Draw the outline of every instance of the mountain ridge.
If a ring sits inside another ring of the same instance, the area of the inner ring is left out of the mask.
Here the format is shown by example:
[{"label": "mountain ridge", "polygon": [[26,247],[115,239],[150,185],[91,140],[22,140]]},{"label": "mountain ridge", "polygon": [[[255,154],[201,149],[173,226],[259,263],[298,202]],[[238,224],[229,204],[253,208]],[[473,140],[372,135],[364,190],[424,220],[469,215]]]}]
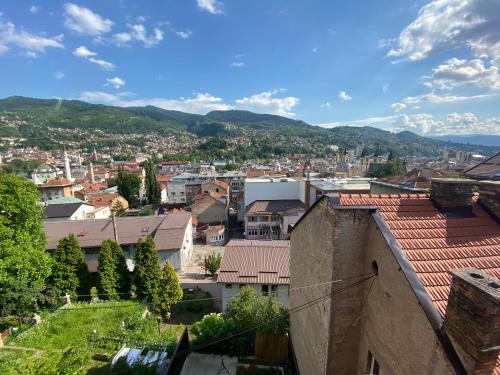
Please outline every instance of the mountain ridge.
[{"label": "mountain ridge", "polygon": [[[459,147],[467,151],[483,152],[491,155],[495,148],[479,145],[466,145],[441,141],[421,136],[409,131],[394,133],[377,128],[344,126],[327,129],[298,120],[271,114],[261,114],[243,110],[211,111],[204,115],[194,114],[152,106],[136,107],[122,107],[88,103],[80,100],[50,99],[41,99],[19,96],[13,96],[0,100],[0,114],[8,119],[0,123],[0,136],[17,136],[37,138],[52,129],[71,129],[92,132],[99,131],[108,134],[142,134],[157,133],[161,135],[169,135],[207,138],[220,137],[230,140],[239,137],[249,137],[257,148],[265,145],[280,152],[312,152],[313,156],[322,154],[321,149],[333,144],[351,148],[360,144],[365,145],[370,152],[385,152],[394,148],[407,155],[436,155],[443,146]],[[44,145],[56,141],[63,141],[45,136]],[[9,116],[15,119],[9,122]]]}]

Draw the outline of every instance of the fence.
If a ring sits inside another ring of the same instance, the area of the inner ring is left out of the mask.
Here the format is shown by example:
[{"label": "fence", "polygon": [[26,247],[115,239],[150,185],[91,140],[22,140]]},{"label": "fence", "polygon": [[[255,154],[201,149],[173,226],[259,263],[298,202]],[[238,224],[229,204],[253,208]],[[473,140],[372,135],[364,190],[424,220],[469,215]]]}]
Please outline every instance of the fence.
[{"label": "fence", "polygon": [[184,363],[188,354],[189,353],[185,350],[189,348],[189,340],[187,328],[186,327],[179,340],[173,353],[170,358],[168,366],[166,370],[162,375],[179,375],[182,369]]},{"label": "fence", "polygon": [[257,332],[255,340],[255,353],[256,359],[266,361],[279,363],[282,362],[287,362],[289,358],[289,340],[287,335],[268,334],[258,333]]}]

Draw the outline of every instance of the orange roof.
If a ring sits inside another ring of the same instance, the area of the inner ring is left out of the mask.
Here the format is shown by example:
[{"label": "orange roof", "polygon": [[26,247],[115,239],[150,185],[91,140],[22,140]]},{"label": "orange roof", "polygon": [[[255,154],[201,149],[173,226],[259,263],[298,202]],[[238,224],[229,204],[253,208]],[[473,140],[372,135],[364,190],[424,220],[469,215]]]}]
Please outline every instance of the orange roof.
[{"label": "orange roof", "polygon": [[165,176],[156,176],[156,180],[160,183],[166,183],[172,180],[170,179],[172,178]]},{"label": "orange roof", "polygon": [[72,183],[68,180],[66,178],[60,177],[61,178],[49,179],[46,182],[40,186],[43,188],[56,187],[63,187],[72,185]]},{"label": "orange roof", "polygon": [[96,207],[108,206],[112,206],[114,200],[118,198],[120,194],[116,193],[103,193],[101,194],[97,193],[99,194],[94,194],[90,195],[89,200],[88,200],[90,204]]},{"label": "orange roof", "polygon": [[210,192],[212,193],[200,193],[194,196],[193,201],[199,201],[204,199],[208,197],[210,197],[214,199],[218,199],[226,196],[227,195],[215,192]]},{"label": "orange roof", "polygon": [[226,190],[229,188],[229,184],[227,182],[220,180],[215,179],[215,180],[212,182],[216,185]]},{"label": "orange roof", "polygon": [[500,279],[500,226],[484,211],[474,201],[473,208],[474,217],[456,218],[446,218],[433,204],[427,194],[375,195],[347,194],[341,194],[340,199],[342,206],[376,206],[407,257],[439,312],[444,316],[451,284],[451,277],[447,272],[452,269],[471,267],[480,269]]}]

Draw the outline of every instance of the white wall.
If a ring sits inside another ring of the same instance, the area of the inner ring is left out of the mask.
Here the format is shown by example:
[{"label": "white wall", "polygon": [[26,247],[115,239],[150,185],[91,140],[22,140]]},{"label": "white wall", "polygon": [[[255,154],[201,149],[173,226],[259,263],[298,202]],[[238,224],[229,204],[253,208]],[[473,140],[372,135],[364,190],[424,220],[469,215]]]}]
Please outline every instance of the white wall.
[{"label": "white wall", "polygon": [[244,191],[245,207],[257,200],[292,200],[296,199],[304,202],[304,197],[303,192],[301,195],[301,185],[300,181],[288,178],[285,182],[281,182],[281,179],[277,178],[271,180],[267,178],[265,179],[247,179],[245,182]]},{"label": "white wall", "polygon": [[[224,312],[230,299],[236,296],[240,293],[240,284],[221,284],[222,292],[222,307]],[[286,306],[289,306],[289,285],[285,285],[279,284],[277,294],[278,300]],[[246,284],[253,287],[254,287],[258,294],[262,294],[262,284]],[[271,286],[269,283],[269,291],[271,291]]]}]

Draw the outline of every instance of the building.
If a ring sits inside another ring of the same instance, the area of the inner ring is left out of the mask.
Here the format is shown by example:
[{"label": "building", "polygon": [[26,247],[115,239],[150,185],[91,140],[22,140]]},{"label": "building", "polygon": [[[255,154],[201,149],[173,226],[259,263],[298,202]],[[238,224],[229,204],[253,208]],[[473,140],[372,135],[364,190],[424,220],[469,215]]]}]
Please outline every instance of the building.
[{"label": "building", "polygon": [[302,216],[307,209],[304,203],[299,200],[256,200],[246,208],[245,227],[246,239],[273,239],[278,240],[289,239],[288,235],[291,229]]},{"label": "building", "polygon": [[474,180],[434,179],[430,194],[367,195],[343,194],[322,197],[298,222],[291,233],[290,266],[291,310],[311,301],[321,301],[290,315],[290,332],[293,350],[301,374],[500,374],[500,334],[500,280],[500,182],[481,182],[479,195],[473,194]]},{"label": "building", "polygon": [[111,209],[115,209],[120,206],[125,210],[129,208],[129,205],[126,199],[122,197],[119,193],[114,193],[98,193],[92,194],[88,197],[87,202],[97,208],[104,207],[108,207]]},{"label": "building", "polygon": [[301,180],[305,194],[304,201],[308,207],[311,205],[324,195],[343,192],[344,193],[368,193],[370,190],[370,182],[374,179],[358,177],[350,178],[344,177],[346,178],[341,178],[307,179]]},{"label": "building", "polygon": [[173,205],[182,205],[186,204],[186,181],[171,181],[167,183],[167,188],[168,204]]},{"label": "building", "polygon": [[73,184],[65,178],[61,177],[60,178],[48,179],[42,184],[38,186],[39,190],[41,194],[42,203],[53,199],[64,197],[72,197],[73,193],[72,188]]},{"label": "building", "polygon": [[465,176],[472,179],[477,180],[487,180],[500,181],[500,151],[499,153],[464,171]]},{"label": "building", "polygon": [[428,168],[414,168],[413,170],[403,175],[383,177],[370,182],[370,193],[375,194],[396,194],[401,193],[405,194],[412,193],[424,193],[430,191],[431,181],[432,178],[443,178],[447,177],[445,172]]},{"label": "building", "polygon": [[228,218],[228,204],[227,197],[219,193],[211,193],[207,194],[200,194],[195,197],[192,207],[192,215],[197,218],[198,224],[199,226],[214,225],[223,225],[227,224]]},{"label": "building", "polygon": [[162,172],[184,172],[189,163],[190,162],[182,161],[167,161],[161,163],[160,166]]},{"label": "building", "polygon": [[290,241],[272,241],[238,240],[233,239],[225,247],[224,254],[218,276],[217,282],[222,285],[222,295],[223,309],[224,311],[230,299],[239,294],[240,288],[246,285],[250,285],[254,287],[258,293],[265,295],[272,293],[277,297],[279,301],[288,307],[289,289],[289,263]]},{"label": "building", "polygon": [[97,208],[84,202],[80,201],[81,202],[48,204],[44,211],[44,216],[47,221],[68,220],[75,220],[98,219],[103,219],[111,217],[111,211],[109,207],[103,207]]},{"label": "building", "polygon": [[181,211],[161,216],[135,217],[120,217],[115,219],[116,228],[112,219],[64,221],[45,222],[44,226],[48,240],[47,251],[53,251],[61,238],[73,233],[77,238],[85,254],[86,261],[90,272],[96,272],[99,251],[102,241],[108,239],[117,240],[124,249],[127,261],[133,268],[136,242],[140,239],[145,239],[149,234],[153,237],[160,260],[161,267],[166,261],[170,261],[176,270],[180,270],[192,253],[192,236],[191,213]]},{"label": "building", "polygon": [[304,194],[302,190],[300,180],[289,178],[275,178],[267,177],[265,178],[249,178],[245,180],[244,187],[244,201],[245,207],[247,207],[256,200],[304,200]]},{"label": "building", "polygon": [[229,196],[229,185],[227,182],[220,180],[215,179],[202,183],[201,186],[201,192],[204,193],[218,193],[227,196]]},{"label": "building", "polygon": [[31,174],[33,183],[37,185],[43,184],[48,180],[52,179],[56,179],[62,172],[56,167],[45,163],[38,166]]},{"label": "building", "polygon": [[206,244],[209,245],[223,245],[226,241],[225,226],[223,225],[218,225],[214,226],[209,226],[205,231],[205,236]]}]

